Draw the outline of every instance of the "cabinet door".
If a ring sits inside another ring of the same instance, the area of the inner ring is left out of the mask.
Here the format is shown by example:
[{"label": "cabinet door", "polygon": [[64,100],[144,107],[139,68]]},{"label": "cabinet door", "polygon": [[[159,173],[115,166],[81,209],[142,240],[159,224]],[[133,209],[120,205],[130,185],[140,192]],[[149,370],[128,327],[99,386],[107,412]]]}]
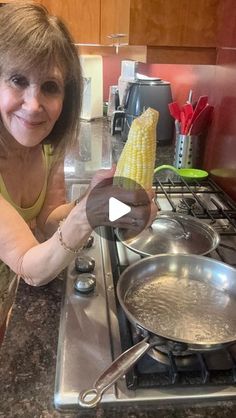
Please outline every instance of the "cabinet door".
[{"label": "cabinet door", "polygon": [[128,33],[128,37],[123,39],[131,45],[164,46],[183,47],[210,47],[215,46],[216,42],[217,18],[217,13],[220,0],[131,0],[127,1],[123,0],[102,0],[101,9],[101,42],[105,44],[112,43],[106,39],[109,34],[120,33]]},{"label": "cabinet door", "polygon": [[130,44],[135,45],[172,46],[176,47],[180,46],[191,47],[211,47],[216,45],[217,17],[218,8],[220,0],[132,0],[130,11],[130,33],[129,38]]},{"label": "cabinet door", "polygon": [[101,0],[101,44],[106,45],[110,45],[116,43],[116,39],[112,40],[111,35],[124,34],[127,36],[120,38],[119,42],[128,44],[129,40],[129,31],[130,9],[130,0]]},{"label": "cabinet door", "polygon": [[9,3],[14,2],[14,3],[18,1],[22,1],[20,0],[0,0],[0,6],[4,6],[2,5]]},{"label": "cabinet door", "polygon": [[100,43],[100,0],[39,0],[51,13],[56,15],[60,17],[64,20],[68,27],[76,43],[96,44]]}]

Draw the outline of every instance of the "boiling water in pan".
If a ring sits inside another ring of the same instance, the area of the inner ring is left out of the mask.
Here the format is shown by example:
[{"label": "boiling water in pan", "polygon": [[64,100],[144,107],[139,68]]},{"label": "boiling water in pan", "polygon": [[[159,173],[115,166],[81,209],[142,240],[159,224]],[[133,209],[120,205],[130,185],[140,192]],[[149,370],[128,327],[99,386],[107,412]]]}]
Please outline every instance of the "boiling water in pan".
[{"label": "boiling water in pan", "polygon": [[214,343],[219,343],[232,340],[236,335],[236,300],[212,286],[208,283],[196,280],[180,279],[171,275],[166,275],[161,277],[155,278],[141,282],[134,288],[127,292],[125,299],[125,303],[128,309],[143,326],[156,334],[158,334],[174,340],[183,340],[187,342],[207,344]]}]

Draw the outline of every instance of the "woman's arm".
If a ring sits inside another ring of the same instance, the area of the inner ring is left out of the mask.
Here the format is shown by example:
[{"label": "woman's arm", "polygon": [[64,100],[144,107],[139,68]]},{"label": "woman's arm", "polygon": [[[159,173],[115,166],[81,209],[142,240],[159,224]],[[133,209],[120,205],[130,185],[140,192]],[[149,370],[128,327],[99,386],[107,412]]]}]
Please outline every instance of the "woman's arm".
[{"label": "woman's arm", "polygon": [[[19,275],[28,283],[35,286],[46,284],[54,278],[75,258],[76,254],[67,250],[61,245],[57,230],[52,237],[43,243],[39,244],[25,222],[13,207],[0,195],[0,213],[1,218],[0,241],[0,257],[15,273]],[[68,247],[79,248],[83,246],[91,233],[91,228],[87,220],[85,208],[87,199],[83,199],[80,203],[73,208],[69,216],[64,222],[61,228],[63,240]]]},{"label": "woman's arm", "polygon": [[[12,270],[23,278],[28,283],[35,286],[45,284],[57,276],[76,256],[75,250],[81,248],[87,241],[92,231],[92,229],[88,221],[87,214],[93,221],[93,226],[110,225],[121,228],[136,229],[136,227],[133,223],[132,213],[135,214],[135,220],[142,224],[148,205],[150,205],[150,222],[154,219],[156,212],[156,207],[152,200],[152,196],[151,192],[144,195],[136,191],[132,192],[112,186],[112,180],[113,170],[102,170],[96,174],[91,183],[91,185],[85,196],[71,209],[67,217],[62,223],[60,234],[58,230],[46,241],[39,244],[26,223],[12,206],[0,195],[0,217],[1,221],[0,236],[0,257]],[[111,223],[108,215],[108,198],[112,195],[134,207],[131,212]],[[89,193],[96,186],[96,192]],[[101,180],[106,179],[105,184]],[[89,198],[89,205],[86,204]]]},{"label": "woman's arm", "polygon": [[66,203],[66,192],[64,174],[64,161],[60,161],[54,165],[51,170],[48,179],[47,191],[46,194],[44,204],[37,218],[37,225],[42,233],[46,239],[50,237],[55,232],[58,227],[59,221],[67,217],[70,212],[74,206],[74,202]]}]

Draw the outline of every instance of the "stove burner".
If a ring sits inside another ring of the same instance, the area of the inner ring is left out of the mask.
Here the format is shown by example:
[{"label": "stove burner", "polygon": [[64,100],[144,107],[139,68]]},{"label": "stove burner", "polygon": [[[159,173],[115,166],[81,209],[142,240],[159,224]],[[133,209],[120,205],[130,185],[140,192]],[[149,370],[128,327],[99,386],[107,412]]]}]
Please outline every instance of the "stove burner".
[{"label": "stove burner", "polygon": [[[174,357],[177,368],[178,367],[182,369],[196,367],[198,363],[197,355],[193,353],[189,353],[185,355],[175,355]],[[174,355],[170,352],[169,354],[161,351],[155,347],[150,350],[148,354],[155,360],[161,363],[166,365],[171,366],[171,361],[170,357]]]},{"label": "stove burner", "polygon": [[190,212],[194,207],[196,204],[196,200],[192,197],[183,197],[180,201],[178,206],[179,208],[180,209]]}]

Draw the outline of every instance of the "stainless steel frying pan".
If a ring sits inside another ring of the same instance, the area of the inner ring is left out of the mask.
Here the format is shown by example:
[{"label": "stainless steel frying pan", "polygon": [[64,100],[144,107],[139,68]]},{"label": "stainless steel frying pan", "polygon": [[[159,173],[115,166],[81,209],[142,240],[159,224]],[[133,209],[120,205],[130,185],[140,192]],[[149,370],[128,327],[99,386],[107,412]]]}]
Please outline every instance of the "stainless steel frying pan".
[{"label": "stainless steel frying pan", "polygon": [[118,357],[104,373],[96,381],[93,388],[79,393],[79,402],[81,406],[94,407],[100,400],[104,392],[133,366],[138,359],[153,347],[163,346],[171,351],[178,346],[186,352],[215,350],[236,342],[236,270],[226,264],[206,257],[182,254],[164,254],[145,258],[127,268],[120,277],[117,287],[117,294],[120,303],[129,320],[140,330],[144,339]]}]

